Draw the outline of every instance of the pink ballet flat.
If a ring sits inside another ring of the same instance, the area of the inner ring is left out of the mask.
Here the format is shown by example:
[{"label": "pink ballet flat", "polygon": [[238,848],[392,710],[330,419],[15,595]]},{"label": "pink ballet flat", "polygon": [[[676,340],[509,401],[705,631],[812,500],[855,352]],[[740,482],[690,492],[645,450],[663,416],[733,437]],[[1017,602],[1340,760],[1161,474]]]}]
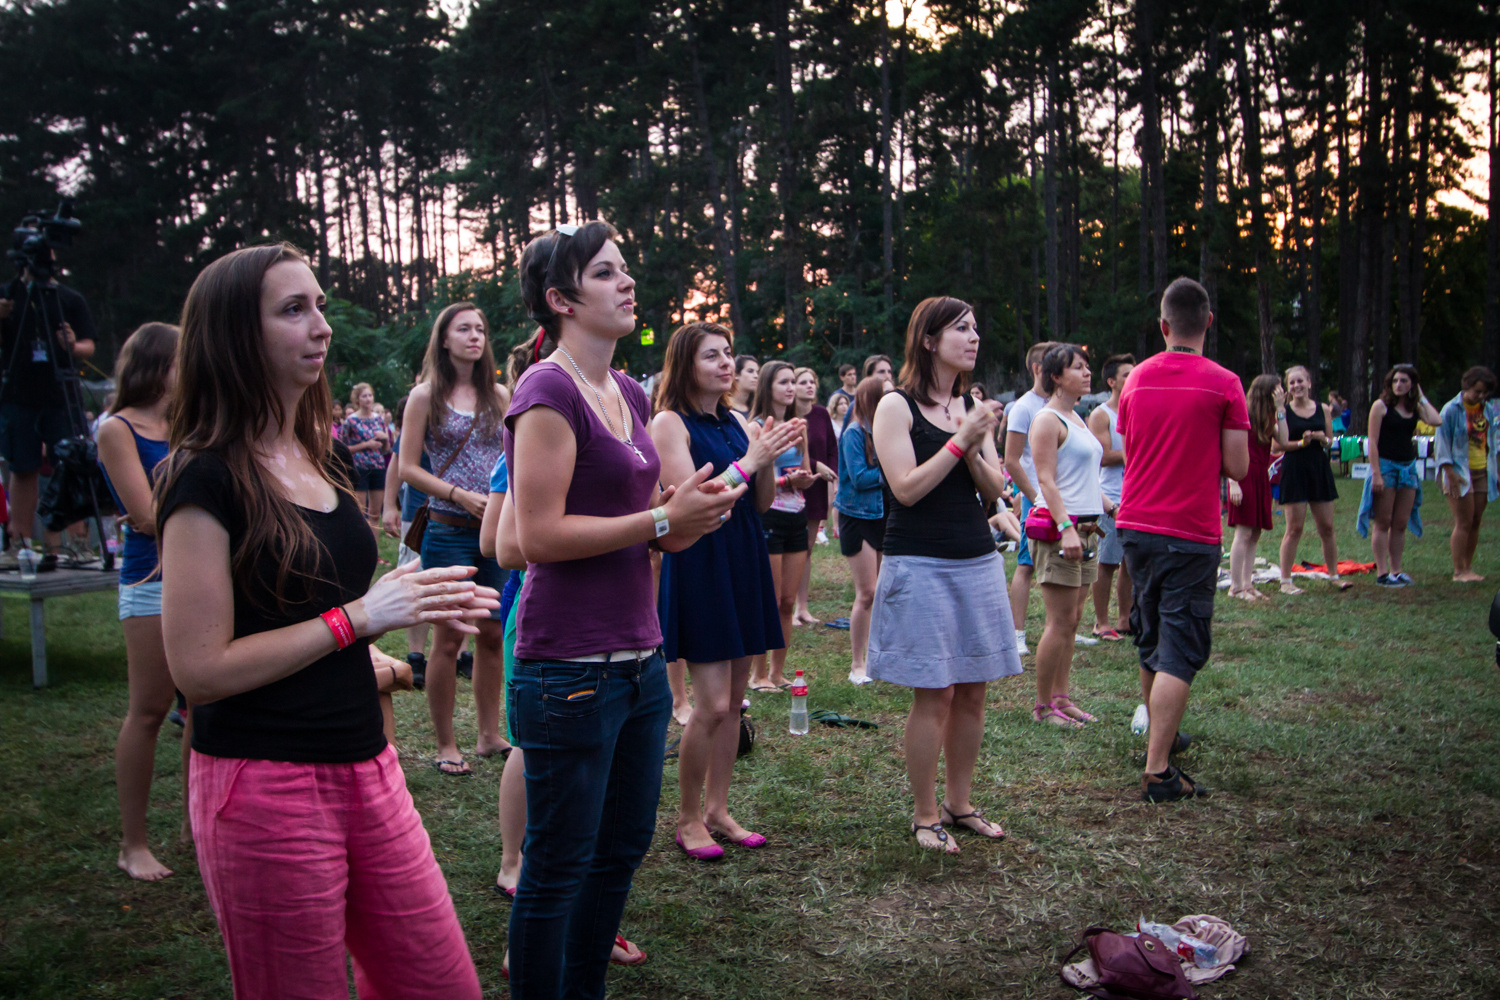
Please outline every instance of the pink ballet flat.
[{"label": "pink ballet flat", "polygon": [[758,849],[764,847],[768,844],[768,839],[763,835],[756,833],[750,833],[738,840],[731,838],[727,835],[712,831],[716,836],[720,836],[729,843],[734,846],[747,849]]},{"label": "pink ballet flat", "polygon": [[679,831],[674,838],[679,849],[691,859],[699,861],[712,861],[721,859],[725,853],[724,849],[717,844],[711,844],[703,847],[690,849],[686,847]]}]

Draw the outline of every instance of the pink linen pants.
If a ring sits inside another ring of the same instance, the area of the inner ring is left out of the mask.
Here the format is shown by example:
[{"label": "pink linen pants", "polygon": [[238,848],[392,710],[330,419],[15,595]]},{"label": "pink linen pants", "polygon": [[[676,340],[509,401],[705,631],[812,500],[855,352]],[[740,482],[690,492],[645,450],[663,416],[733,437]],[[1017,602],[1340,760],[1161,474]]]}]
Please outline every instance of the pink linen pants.
[{"label": "pink linen pants", "polygon": [[346,952],[354,958],[355,984],[361,1000],[479,1000],[479,981],[442,874],[408,790],[394,749],[389,746],[372,760],[349,764],[314,764],[213,757],[193,752],[190,776],[190,811],[201,874],[227,949],[236,1000],[348,1000]]}]

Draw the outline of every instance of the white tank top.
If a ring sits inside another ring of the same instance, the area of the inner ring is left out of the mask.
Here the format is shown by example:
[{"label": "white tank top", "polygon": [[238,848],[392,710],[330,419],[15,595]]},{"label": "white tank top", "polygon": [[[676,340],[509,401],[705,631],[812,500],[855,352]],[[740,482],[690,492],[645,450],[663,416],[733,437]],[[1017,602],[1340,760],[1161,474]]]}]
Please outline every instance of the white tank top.
[{"label": "white tank top", "polygon": [[1055,481],[1067,513],[1075,519],[1080,516],[1099,515],[1103,513],[1099,482],[1103,449],[1099,441],[1075,415],[1070,419],[1049,406],[1039,412],[1033,423],[1044,414],[1049,414],[1066,424],[1068,434],[1057,450]]},{"label": "white tank top", "polygon": [[[1101,489],[1111,500],[1116,502],[1120,500],[1123,488],[1123,477],[1124,465],[1101,466],[1099,481]],[[1111,444],[1111,450],[1123,451],[1123,438],[1118,429],[1118,413],[1107,404],[1101,404],[1100,408],[1107,414]]]}]

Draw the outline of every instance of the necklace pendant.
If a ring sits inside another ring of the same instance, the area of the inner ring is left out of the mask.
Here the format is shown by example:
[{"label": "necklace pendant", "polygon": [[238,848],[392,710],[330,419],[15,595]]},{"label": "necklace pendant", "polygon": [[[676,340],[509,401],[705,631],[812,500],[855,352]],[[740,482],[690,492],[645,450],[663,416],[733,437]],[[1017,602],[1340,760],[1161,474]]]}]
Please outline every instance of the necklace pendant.
[{"label": "necklace pendant", "polygon": [[641,450],[631,442],[627,442],[640,460],[644,466],[648,464],[648,463],[646,458]]}]

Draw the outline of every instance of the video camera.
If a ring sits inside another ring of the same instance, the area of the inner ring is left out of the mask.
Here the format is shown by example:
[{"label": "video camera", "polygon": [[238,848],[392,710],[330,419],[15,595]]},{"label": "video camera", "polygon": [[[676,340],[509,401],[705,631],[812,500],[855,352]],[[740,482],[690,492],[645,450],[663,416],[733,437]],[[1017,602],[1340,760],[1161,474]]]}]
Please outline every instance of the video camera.
[{"label": "video camera", "polygon": [[7,258],[30,271],[36,280],[46,282],[52,278],[56,267],[53,249],[71,246],[74,237],[82,228],[81,222],[73,216],[73,201],[64,198],[50,218],[44,210],[36,210],[27,214],[13,231],[11,248],[7,253]]}]

